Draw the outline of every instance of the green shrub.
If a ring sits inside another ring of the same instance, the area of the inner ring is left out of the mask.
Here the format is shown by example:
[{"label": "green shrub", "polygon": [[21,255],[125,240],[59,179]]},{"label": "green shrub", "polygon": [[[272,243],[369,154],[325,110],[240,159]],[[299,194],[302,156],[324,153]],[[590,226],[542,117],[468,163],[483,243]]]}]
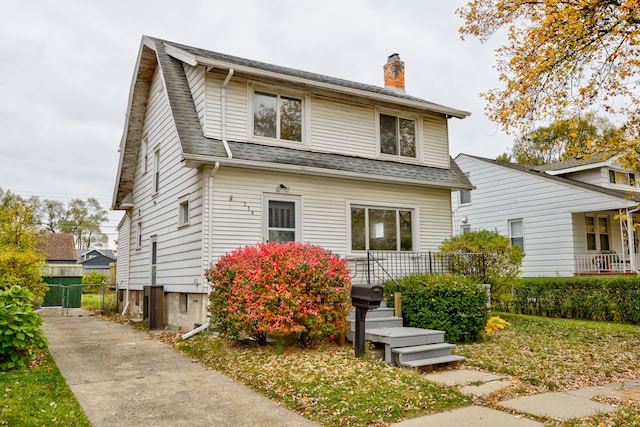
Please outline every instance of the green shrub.
[{"label": "green shrub", "polygon": [[618,276],[614,277],[576,277],[530,278],[522,279],[521,285],[512,289],[513,300],[499,309],[522,314],[531,314],[552,317],[610,321],[632,323],[640,323],[640,281],[635,277]]},{"label": "green shrub", "polygon": [[0,370],[5,371],[25,367],[29,362],[36,351],[47,347],[47,342],[43,332],[39,327],[43,322],[42,318],[36,313],[32,306],[34,296],[26,287],[13,286],[7,290],[0,290]]},{"label": "green shrub", "polygon": [[475,254],[482,255],[482,259],[484,280],[492,286],[492,299],[501,300],[509,290],[518,280],[524,254],[519,247],[511,245],[510,239],[506,236],[500,235],[497,231],[479,230],[455,236],[442,242],[440,252],[446,255],[457,255],[450,259],[456,264],[451,267],[456,273],[468,276],[474,276],[478,267],[478,261],[473,257],[459,256],[465,254]]},{"label": "green shrub", "polygon": [[[445,332],[445,340],[452,343],[473,342],[479,338],[486,325],[488,317],[486,290],[472,279],[461,276],[460,275],[416,275],[408,276],[398,280],[399,290],[402,294],[402,305],[403,319],[408,326],[429,329],[441,330]],[[396,291],[396,285],[392,281],[384,282],[385,294],[389,295],[388,304],[393,307],[393,298],[391,294]]]},{"label": "green shrub", "polygon": [[293,336],[301,346],[313,345],[318,339],[343,333],[346,328],[346,318],[350,305],[350,276],[346,261],[317,246],[293,242],[281,243],[271,242],[241,248],[221,257],[217,263],[206,270],[205,275],[212,287],[210,297],[212,322],[225,336],[238,337],[250,336],[265,344],[267,335],[275,336],[281,343]]},{"label": "green shrub", "polygon": [[100,292],[102,285],[106,285],[107,281],[107,275],[93,270],[88,274],[84,274],[82,278],[82,284],[89,285],[94,285],[92,286],[82,286],[82,294],[96,293]]}]

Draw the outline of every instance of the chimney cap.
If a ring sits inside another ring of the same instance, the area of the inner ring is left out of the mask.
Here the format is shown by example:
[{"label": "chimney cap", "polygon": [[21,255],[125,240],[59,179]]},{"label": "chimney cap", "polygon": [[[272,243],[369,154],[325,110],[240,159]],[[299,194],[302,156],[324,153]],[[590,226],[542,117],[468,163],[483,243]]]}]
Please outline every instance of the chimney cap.
[{"label": "chimney cap", "polygon": [[400,60],[400,56],[399,53],[394,53],[390,55],[389,54],[387,62],[390,62],[396,60]]}]

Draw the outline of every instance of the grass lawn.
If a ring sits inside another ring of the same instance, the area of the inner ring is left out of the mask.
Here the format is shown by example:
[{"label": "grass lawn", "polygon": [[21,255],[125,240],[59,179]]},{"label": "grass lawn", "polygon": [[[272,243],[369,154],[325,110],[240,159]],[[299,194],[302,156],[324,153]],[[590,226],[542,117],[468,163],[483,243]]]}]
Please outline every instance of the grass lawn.
[{"label": "grass lawn", "polygon": [[31,368],[17,371],[5,372],[0,372],[0,402],[0,426],[51,426],[55,425],[70,426],[92,426],[69,388],[49,353],[45,351],[34,359]]},{"label": "grass lawn", "polygon": [[[429,383],[419,371],[393,367],[370,357],[356,359],[350,346],[339,347],[332,345],[312,351],[294,348],[277,355],[273,348],[243,345],[206,335],[175,343],[176,348],[206,365],[250,386],[261,393],[310,419],[329,426],[348,425],[387,425],[392,422],[475,403],[491,407],[499,400],[535,393],[566,390],[621,381],[640,380],[640,326],[501,314],[512,324],[506,330],[486,336],[480,343],[458,345],[456,352],[469,358],[462,366],[503,374],[511,378],[514,385],[500,392],[472,400],[459,394],[455,389]],[[562,422],[544,419],[546,425],[564,426],[640,426],[640,396],[631,396],[624,400],[602,400],[622,408],[616,413]]]},{"label": "grass lawn", "polygon": [[[81,300],[81,305],[83,309],[90,311],[96,311],[101,309],[102,297],[102,293],[83,293]],[[104,311],[107,312],[114,311],[116,306],[116,300],[115,293],[112,289],[107,289],[105,293],[104,304]]]}]

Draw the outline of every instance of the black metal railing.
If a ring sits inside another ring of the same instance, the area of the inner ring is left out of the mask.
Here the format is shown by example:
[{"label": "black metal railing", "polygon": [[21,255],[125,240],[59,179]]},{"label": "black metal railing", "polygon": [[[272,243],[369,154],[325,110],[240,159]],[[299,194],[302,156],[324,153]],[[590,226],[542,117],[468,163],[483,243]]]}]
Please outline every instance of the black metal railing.
[{"label": "black metal railing", "polygon": [[408,252],[386,251],[367,251],[367,283],[381,282],[392,280],[398,285],[396,279],[413,274],[459,274],[476,278],[486,283],[486,276],[487,266],[485,254],[464,253],[456,254],[447,254],[436,252]]}]

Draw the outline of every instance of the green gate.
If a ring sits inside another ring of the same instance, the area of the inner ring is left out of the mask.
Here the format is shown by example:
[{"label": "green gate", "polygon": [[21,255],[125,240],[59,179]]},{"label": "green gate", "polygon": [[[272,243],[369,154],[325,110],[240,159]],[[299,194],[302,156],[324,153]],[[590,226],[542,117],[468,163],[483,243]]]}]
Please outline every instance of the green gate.
[{"label": "green gate", "polygon": [[82,287],[82,277],[43,277],[44,281],[49,285],[49,289],[44,298],[43,306],[47,307],[56,306],[54,307],[77,308],[81,307]]}]

